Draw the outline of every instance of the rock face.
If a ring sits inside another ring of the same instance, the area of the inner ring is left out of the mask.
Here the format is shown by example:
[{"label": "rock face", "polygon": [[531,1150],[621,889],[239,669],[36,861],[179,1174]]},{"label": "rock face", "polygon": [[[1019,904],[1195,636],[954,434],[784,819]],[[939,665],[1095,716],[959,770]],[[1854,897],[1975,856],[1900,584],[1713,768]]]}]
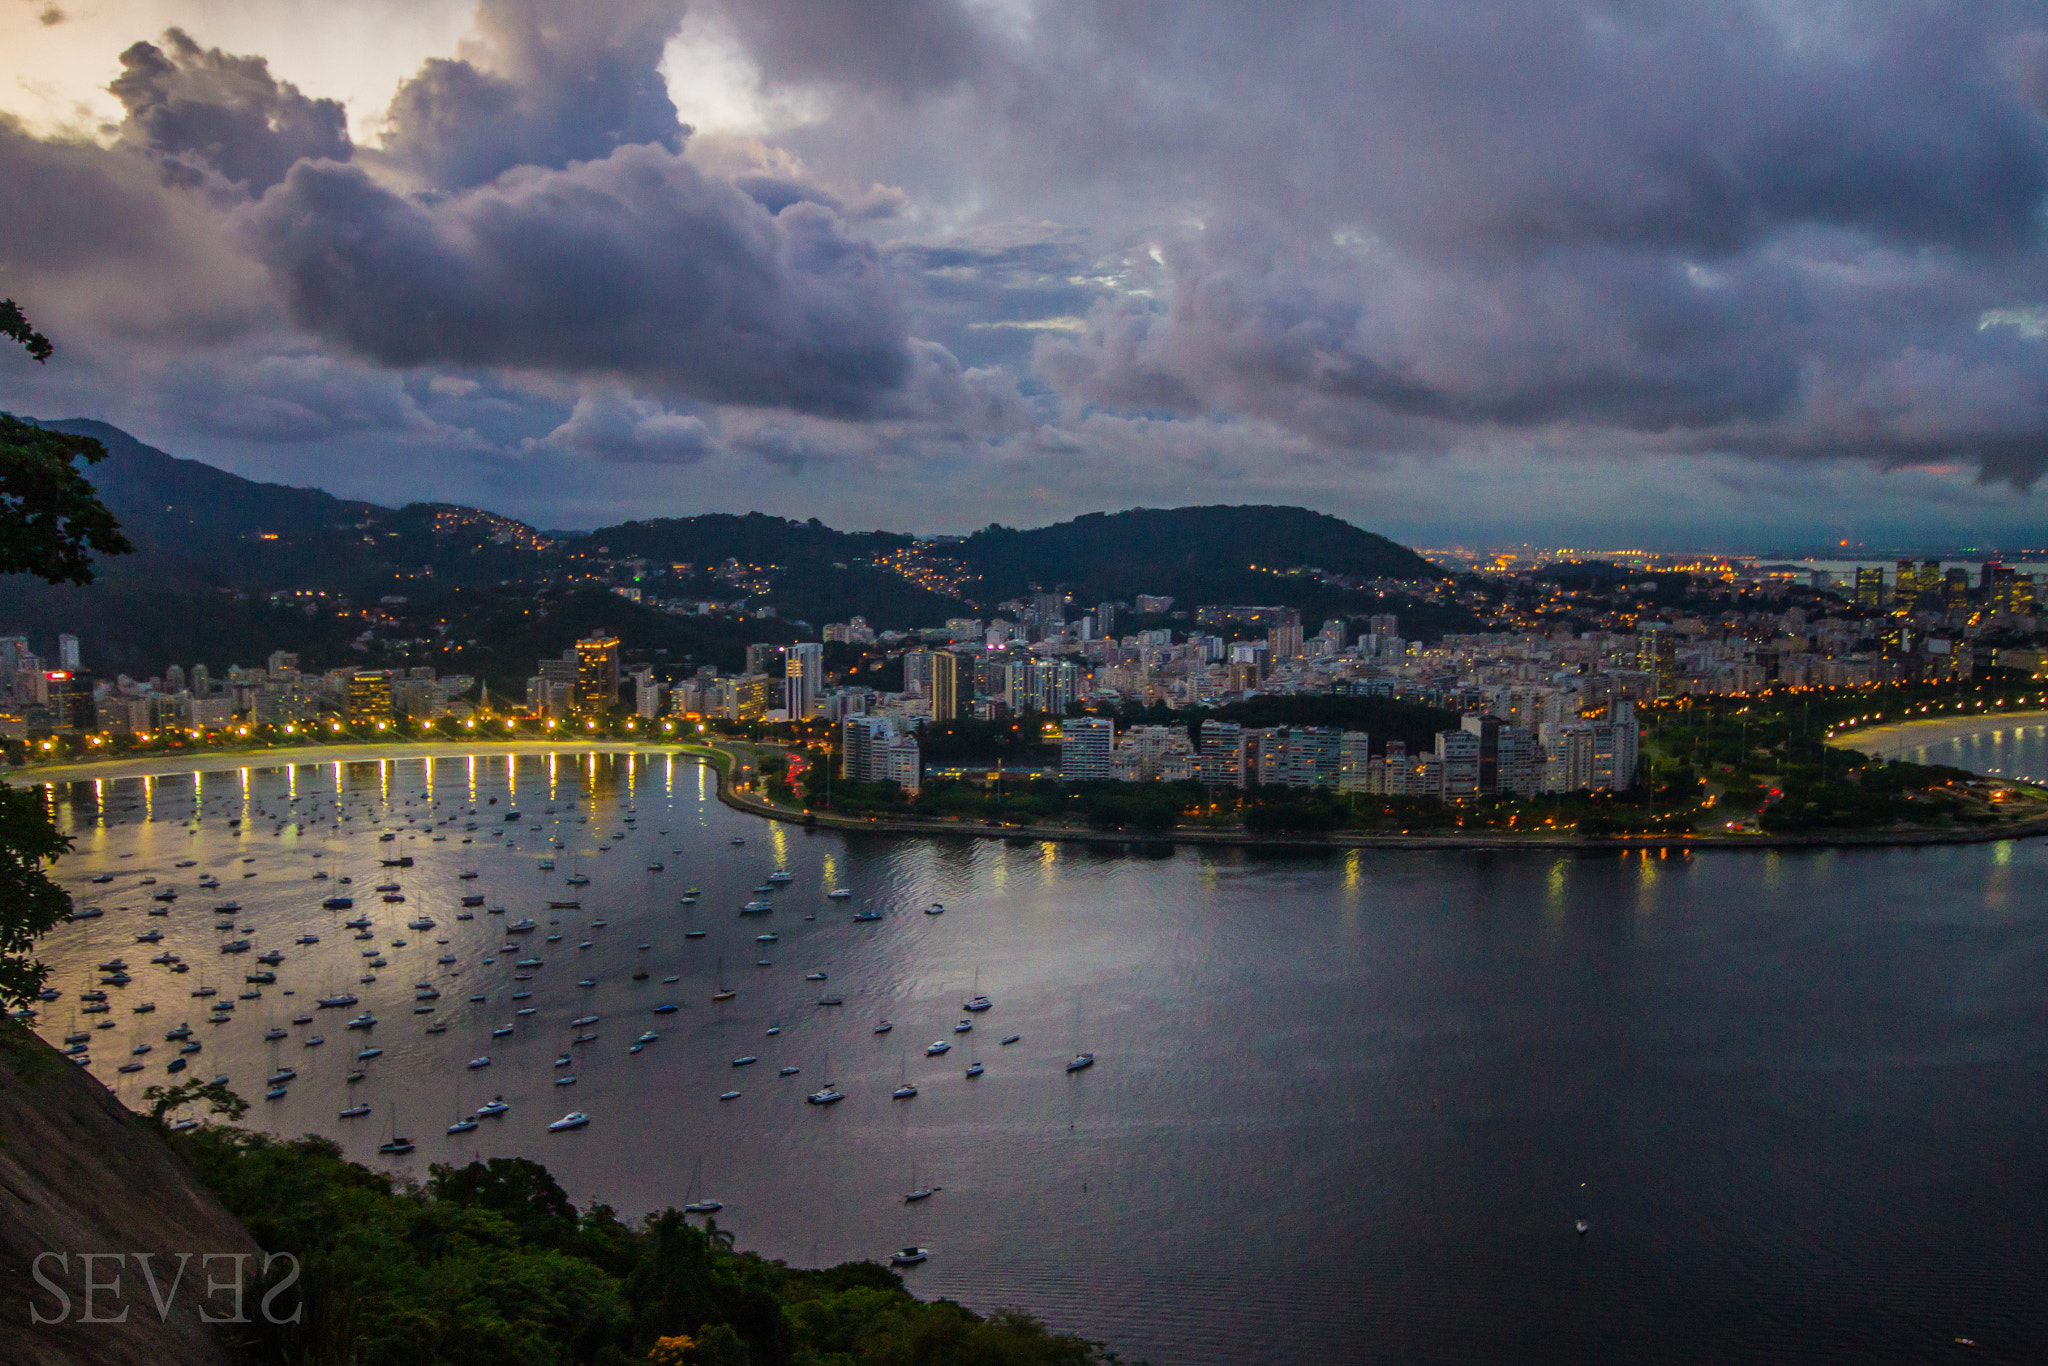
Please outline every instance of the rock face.
[{"label": "rock face", "polygon": [[[259,1313],[261,1253],[249,1236],[145,1120],[126,1109],[97,1080],[12,1023],[0,1019],[0,1366],[209,1366],[230,1361],[221,1332],[201,1322],[201,1309],[217,1320],[234,1316],[235,1297],[225,1290],[206,1296],[206,1281],[231,1282],[239,1267],[246,1285],[241,1312],[252,1319]],[[37,1269],[70,1303],[35,1280]],[[121,1254],[84,1261],[80,1253]],[[190,1254],[177,1285],[180,1254]],[[97,1285],[88,1307],[87,1278]],[[154,1297],[144,1267],[155,1275]]]}]

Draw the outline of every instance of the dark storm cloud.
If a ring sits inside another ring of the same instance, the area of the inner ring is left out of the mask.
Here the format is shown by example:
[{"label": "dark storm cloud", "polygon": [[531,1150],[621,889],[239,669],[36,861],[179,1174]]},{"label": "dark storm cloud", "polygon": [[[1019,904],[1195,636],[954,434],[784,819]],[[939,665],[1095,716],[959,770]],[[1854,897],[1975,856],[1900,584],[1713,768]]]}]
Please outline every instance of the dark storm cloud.
[{"label": "dark storm cloud", "polygon": [[[452,368],[536,395],[490,442],[550,459],[725,469],[739,454],[842,479],[924,457],[1002,488],[1007,459],[1048,499],[1157,478],[1218,492],[1332,480],[1422,452],[1469,472],[1551,451],[1955,466],[2026,486],[2048,468],[2048,29],[2037,3],[1777,0],[709,0],[688,29],[679,0],[482,0],[474,39],[400,88],[376,144],[351,147],[339,118],[245,59],[177,40],[131,49],[120,90],[131,116],[113,149],[1,132],[0,233],[7,290],[53,300],[82,345],[223,331],[300,327],[342,360],[332,372],[306,360],[300,335],[256,382],[224,385],[206,429],[283,442],[375,431],[439,433],[444,405],[414,382]],[[693,135],[677,119],[699,50],[725,61],[734,39],[760,82],[757,132]],[[164,164],[201,173],[165,185]]]},{"label": "dark storm cloud", "polygon": [[214,173],[257,194],[281,180],[293,164],[304,157],[347,160],[352,150],[342,106],[334,100],[307,98],[292,83],[275,80],[263,58],[229,55],[216,48],[203,48],[179,28],[165,32],[160,45],[139,41],[121,54],[123,73],[108,86],[127,111],[120,133],[124,142],[193,174]]},{"label": "dark storm cloud", "polygon": [[267,303],[259,272],[226,241],[223,221],[209,200],[168,188],[154,160],[80,140],[36,137],[0,114],[0,292],[17,298],[68,353],[83,348],[202,344],[237,333],[265,314]]},{"label": "dark storm cloud", "polygon": [[677,152],[687,135],[658,69],[666,46],[682,20],[683,0],[578,0],[573,4],[526,0],[480,0],[474,54],[458,60],[434,59],[399,89],[389,109],[383,147],[390,160],[437,187],[460,188],[484,183],[517,166],[564,167],[572,162],[604,158],[621,145],[654,144]]},{"label": "dark storm cloud", "polygon": [[908,96],[949,87],[978,72],[987,40],[959,0],[864,0],[845,4],[834,0],[718,0],[721,9],[755,58],[765,79],[776,82],[824,82]]},{"label": "dark storm cloud", "polygon": [[[1482,445],[1506,435],[1681,451],[1731,449],[1795,458],[1845,453],[1904,464],[1929,451],[1975,459],[1989,475],[2026,481],[2038,474],[2048,367],[2040,337],[1986,336],[1980,318],[2048,303],[2042,208],[2048,192],[2048,48],[2027,6],[1504,3],[1195,5],[1129,0],[1047,0],[1010,33],[979,35],[973,85],[896,118],[897,143],[922,151],[951,140],[986,162],[976,186],[992,214],[1058,202],[1105,239],[1150,233],[1159,264],[1121,279],[1069,276],[1093,301],[1085,331],[1039,335],[1037,371],[1077,411],[1259,417],[1339,451],[1430,451]],[[912,196],[944,186],[951,164],[926,175],[847,140],[870,137],[901,92],[878,80],[870,98],[840,90],[833,115],[794,138],[807,155],[900,175]],[[984,289],[981,266],[931,253],[923,298]],[[1944,365],[1970,378],[1964,403],[1920,383]]]},{"label": "dark storm cloud", "polygon": [[845,236],[833,214],[801,202],[773,215],[728,183],[706,178],[686,159],[643,145],[562,170],[520,169],[485,187],[428,201],[393,194],[357,168],[303,162],[249,214],[246,240],[277,277],[296,322],[332,342],[389,365],[467,364],[629,378],[661,391],[711,401],[860,414],[908,374],[909,356],[902,322],[875,249]]}]

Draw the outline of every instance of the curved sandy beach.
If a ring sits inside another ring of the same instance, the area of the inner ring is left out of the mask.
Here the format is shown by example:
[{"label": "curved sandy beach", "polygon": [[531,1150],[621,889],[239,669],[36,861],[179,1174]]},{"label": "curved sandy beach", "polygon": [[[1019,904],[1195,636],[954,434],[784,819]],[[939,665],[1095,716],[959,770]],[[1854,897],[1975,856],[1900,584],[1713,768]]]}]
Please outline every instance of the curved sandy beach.
[{"label": "curved sandy beach", "polygon": [[2048,726],[2048,708],[1934,718],[1862,728],[1840,736],[1830,742],[1835,747],[1852,749],[1876,757],[1897,758],[1902,751],[1973,736],[2029,727]]},{"label": "curved sandy beach", "polygon": [[11,784],[27,785],[97,779],[101,780],[286,767],[292,765],[374,762],[379,760],[450,759],[470,756],[537,755],[548,753],[613,753],[672,754],[701,760],[704,756],[674,742],[661,744],[615,741],[534,740],[528,741],[466,741],[304,746],[272,749],[206,752],[188,755],[143,756],[14,770],[4,775]]}]

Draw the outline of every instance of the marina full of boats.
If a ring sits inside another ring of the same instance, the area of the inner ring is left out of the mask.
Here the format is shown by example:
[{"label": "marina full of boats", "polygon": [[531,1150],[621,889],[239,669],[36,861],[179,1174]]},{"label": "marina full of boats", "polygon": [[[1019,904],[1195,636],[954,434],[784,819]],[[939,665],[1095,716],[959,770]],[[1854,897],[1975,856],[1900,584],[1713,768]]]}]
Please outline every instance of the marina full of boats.
[{"label": "marina full of boats", "polygon": [[[915,991],[887,971],[889,935],[942,933],[969,945],[980,904],[911,902],[863,884],[842,861],[793,870],[780,828],[749,844],[699,834],[703,794],[569,782],[530,760],[495,784],[476,784],[462,764],[326,765],[99,784],[89,808],[72,798],[62,807],[96,836],[57,870],[80,909],[45,945],[55,972],[30,1017],[36,1028],[134,1105],[149,1083],[221,1079],[256,1104],[244,1123],[284,1133],[328,1132],[362,1161],[455,1161],[480,1144],[551,1160],[555,1142],[592,1143],[644,1123],[644,1109],[715,1059],[730,1079],[696,1092],[711,1112],[783,1106],[792,1125],[821,1110],[899,1105],[952,1084],[983,1095],[1019,1068],[1075,1072],[1095,1059],[1072,1049],[1028,1057],[1017,1032],[975,1048],[977,1023],[1002,1011],[994,973]],[[909,1055],[885,1037],[896,1024],[940,1038]],[[571,1087],[580,1107],[566,1112],[555,1098]],[[114,950],[154,949],[144,964]]]}]

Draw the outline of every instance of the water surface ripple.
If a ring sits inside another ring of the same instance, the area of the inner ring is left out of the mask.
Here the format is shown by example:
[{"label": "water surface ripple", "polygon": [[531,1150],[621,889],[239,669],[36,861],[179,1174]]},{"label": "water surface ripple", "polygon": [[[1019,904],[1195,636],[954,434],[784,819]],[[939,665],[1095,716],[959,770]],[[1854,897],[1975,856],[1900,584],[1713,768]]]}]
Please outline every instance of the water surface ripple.
[{"label": "water surface ripple", "polygon": [[[563,755],[334,764],[63,785],[52,798],[79,847],[60,876],[101,918],[62,927],[45,946],[63,995],[42,1017],[46,1035],[91,1032],[93,1069],[131,1103],[166,1074],[165,1031],[184,1019],[204,1044],[188,1075],[228,1074],[267,1130],[332,1134],[365,1163],[394,1126],[419,1144],[400,1168],[504,1154],[542,1159],[574,1194],[632,1214],[683,1202],[696,1168],[743,1245],[805,1265],[928,1245],[910,1286],[986,1309],[1013,1304],[1151,1361],[1928,1361],[1974,1338],[1978,1361],[2048,1360],[2047,932],[2041,842],[1887,850],[1585,857],[1531,853],[1114,851],[981,841],[850,837],[761,822],[721,807],[697,764],[652,756]],[[238,994],[254,957],[216,951],[240,937],[286,954],[275,984],[213,1026],[194,986]],[[75,1013],[95,964],[120,955],[134,978],[102,1018]],[[322,902],[344,875],[374,937],[360,942]],[[444,1128],[497,1093],[513,1108],[464,1136]],[[764,916],[737,913],[776,869],[791,875]],[[344,1020],[366,1007],[378,1015],[368,1062]],[[587,1130],[549,1136],[544,1125],[572,1108],[592,1116]],[[353,1010],[312,1010],[312,998],[345,988],[363,999]],[[282,1100],[259,1098],[278,1062],[298,1069]],[[829,1078],[849,1099],[821,1110],[802,1096]],[[507,953],[504,926],[526,915],[542,923]],[[193,965],[182,977],[147,961],[167,949]],[[901,1201],[914,1180],[944,1188],[918,1207]],[[414,1014],[417,981],[439,990],[432,1014]],[[407,900],[386,905],[371,888],[389,877]],[[977,984],[995,1008],[962,1013]]]}]

